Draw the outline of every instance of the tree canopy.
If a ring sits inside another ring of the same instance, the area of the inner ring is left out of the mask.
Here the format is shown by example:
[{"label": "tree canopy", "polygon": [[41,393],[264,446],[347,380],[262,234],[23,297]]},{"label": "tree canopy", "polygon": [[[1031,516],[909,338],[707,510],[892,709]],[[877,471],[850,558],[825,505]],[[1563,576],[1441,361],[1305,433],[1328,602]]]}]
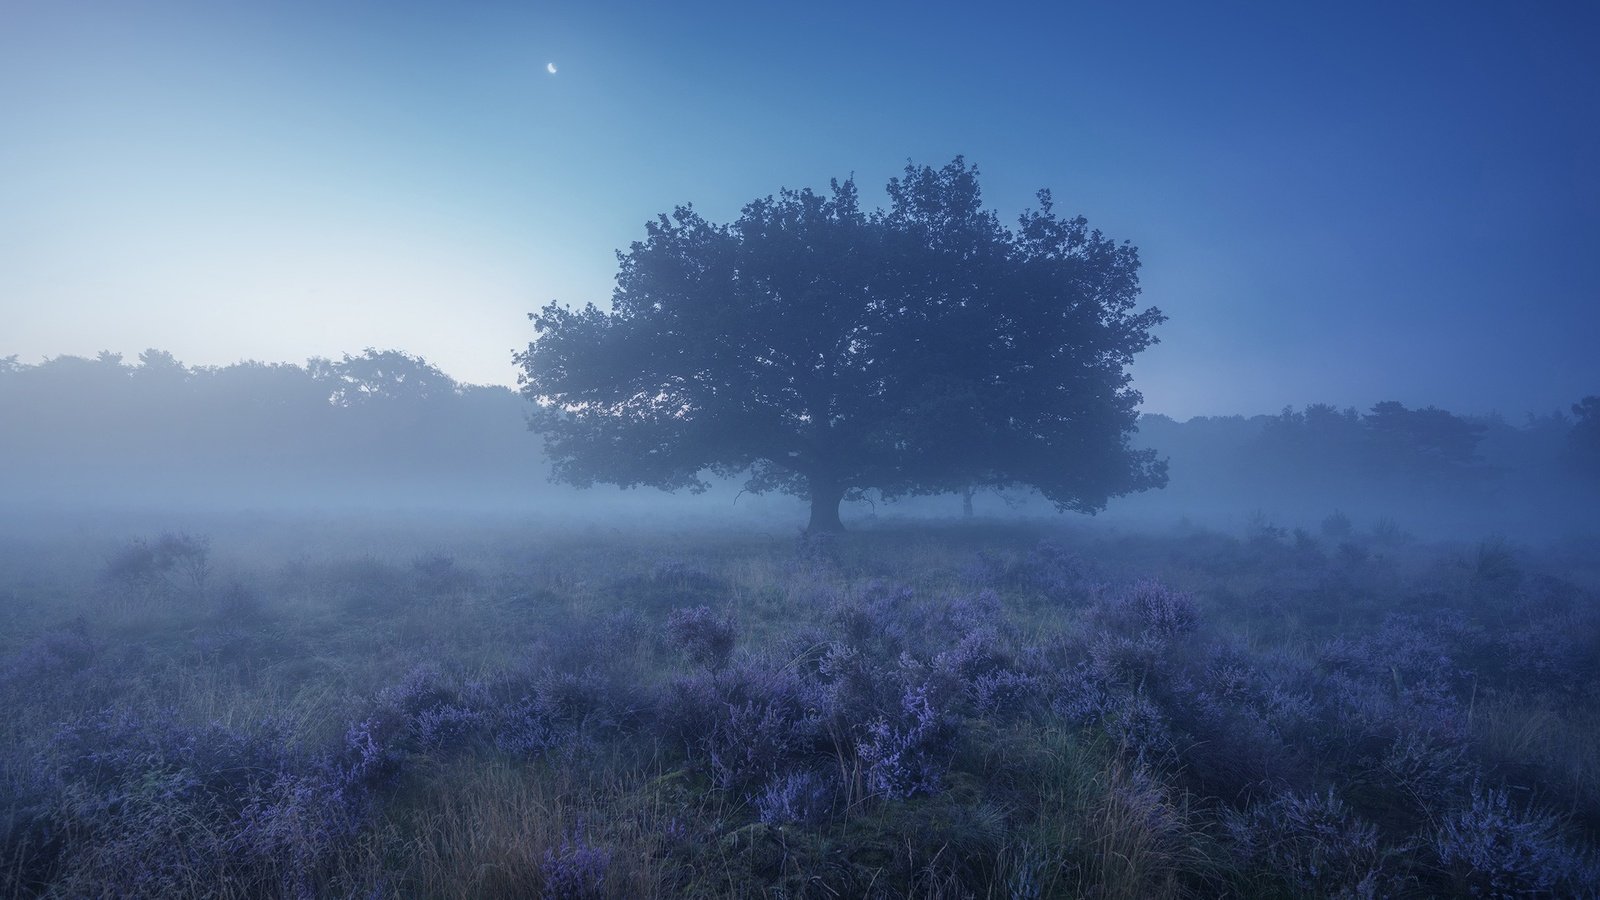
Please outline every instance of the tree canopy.
[{"label": "tree canopy", "polygon": [[494,505],[539,486],[527,453],[523,400],[505,387],[461,385],[422,358],[391,350],[373,350],[336,360],[313,358],[303,365],[247,361],[221,367],[186,366],[167,351],[140,352],[135,365],[108,351],[94,357],[58,356],[31,366],[0,356],[0,421],[17,427],[0,427],[0,496],[12,505],[167,506],[403,506]]},{"label": "tree canopy", "polygon": [[1579,471],[1595,479],[1600,479],[1600,396],[1587,396],[1572,406],[1572,413],[1576,418],[1569,435],[1569,458]]},{"label": "tree canopy", "polygon": [[1141,399],[1125,370],[1135,354],[1156,342],[1150,330],[1165,319],[1157,308],[1138,309],[1137,249],[1089,229],[1085,219],[1057,217],[1047,190],[1012,230],[982,205],[977,169],[959,157],[940,169],[910,165],[887,185],[889,208],[864,212],[853,180],[833,181],[829,193],[793,189],[750,202],[735,222],[717,225],[686,205],[647,224],[646,237],[622,254],[610,311],[550,304],[531,317],[537,337],[518,355],[522,393],[536,403],[531,425],[543,433],[556,478],[584,486],[598,482],[704,490],[704,473],[748,474],[747,490],[785,490],[812,500],[811,529],[837,530],[839,503],[849,491],[875,489],[889,496],[959,490],[974,486],[1030,485],[1063,510],[1098,512],[1112,496],[1165,484],[1165,462],[1128,445]]}]

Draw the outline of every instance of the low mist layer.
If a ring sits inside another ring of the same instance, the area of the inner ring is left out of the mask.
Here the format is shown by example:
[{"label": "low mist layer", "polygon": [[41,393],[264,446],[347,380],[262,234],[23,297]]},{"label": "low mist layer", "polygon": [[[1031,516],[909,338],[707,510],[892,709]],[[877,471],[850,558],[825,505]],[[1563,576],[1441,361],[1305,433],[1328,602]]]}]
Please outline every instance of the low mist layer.
[{"label": "low mist layer", "polygon": [[[161,351],[146,351],[134,365],[111,353],[92,359],[62,356],[31,366],[7,359],[0,371],[0,454],[0,490],[4,508],[28,514],[140,509],[216,513],[239,510],[470,510],[603,524],[615,516],[759,522],[762,528],[788,530],[804,524],[804,511],[790,497],[753,495],[720,478],[705,495],[598,487],[581,491],[551,483],[539,436],[526,429],[530,404],[508,388],[460,384],[424,360],[399,351],[371,351],[337,360],[314,359],[303,365],[246,362],[219,368],[189,367]],[[1180,519],[1232,529],[1392,528],[1427,535],[1532,539],[1600,528],[1600,402],[1590,398],[1571,409],[1515,421],[1379,402],[1366,412],[1314,405],[1269,416],[1175,419],[1147,413],[1133,441],[1168,460],[1167,487],[1115,499],[1104,514],[1111,521],[1163,528]],[[889,502],[871,494],[847,496],[846,523],[882,518],[1031,518],[1057,515],[1049,503],[1028,491],[978,490]]]}]

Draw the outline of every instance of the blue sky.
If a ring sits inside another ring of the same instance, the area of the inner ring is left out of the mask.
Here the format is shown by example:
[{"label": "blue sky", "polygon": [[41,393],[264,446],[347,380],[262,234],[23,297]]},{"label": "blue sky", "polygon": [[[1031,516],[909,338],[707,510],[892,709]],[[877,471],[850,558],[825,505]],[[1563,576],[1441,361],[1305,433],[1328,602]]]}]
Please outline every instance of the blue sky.
[{"label": "blue sky", "polygon": [[552,299],[575,303],[608,298],[617,249],[642,236],[644,220],[687,201],[713,219],[731,219],[748,199],[854,173],[869,203],[908,160],[938,165],[961,153],[982,167],[987,200],[1009,221],[1048,186],[1058,207],[1142,248],[1145,299],[1171,316],[1133,370],[1148,410],[1178,415],[1264,412],[1315,401],[1366,407],[1384,398],[1469,412],[1552,412],[1600,388],[1600,9],[1588,3],[1158,3],[998,5],[767,3],[709,4],[133,3],[9,0],[0,15],[0,355],[47,356],[164,347],[191,364],[289,360],[390,346],[423,355],[464,381],[512,383],[511,351],[532,337],[525,315]]}]

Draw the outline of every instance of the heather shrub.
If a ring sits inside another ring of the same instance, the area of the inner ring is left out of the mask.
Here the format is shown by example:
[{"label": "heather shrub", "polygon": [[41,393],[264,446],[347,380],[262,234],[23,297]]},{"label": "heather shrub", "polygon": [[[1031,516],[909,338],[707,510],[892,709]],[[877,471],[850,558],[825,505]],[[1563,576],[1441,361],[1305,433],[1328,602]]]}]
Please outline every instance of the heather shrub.
[{"label": "heather shrub", "polygon": [[1126,635],[1136,635],[1153,640],[1168,641],[1195,631],[1199,624],[1199,612],[1192,595],[1172,589],[1154,580],[1142,580],[1121,588],[1100,591],[1093,618],[1099,626]]},{"label": "heather shrub", "polygon": [[1143,691],[1113,694],[1107,707],[1100,715],[1100,725],[1121,751],[1144,765],[1159,767],[1170,766],[1180,761],[1181,747],[1187,742],[1174,728],[1169,718],[1159,704]]},{"label": "heather shrub", "polygon": [[751,790],[766,783],[778,773],[826,753],[824,718],[827,700],[789,669],[774,669],[752,662],[715,672],[703,670],[672,680],[661,699],[656,721],[660,733],[707,773],[716,787],[723,790]]},{"label": "heather shrub", "polygon": [[863,767],[865,787],[869,794],[890,799],[902,799],[921,793],[931,794],[940,791],[943,773],[948,764],[952,726],[948,716],[936,707],[926,686],[907,687],[902,696],[899,710],[893,715],[879,718],[865,725],[856,743],[856,755]]},{"label": "heather shrub", "polygon": [[1177,662],[1168,643],[1154,634],[1142,633],[1132,636],[1109,632],[1100,632],[1088,649],[1088,659],[1093,676],[1105,684],[1132,688],[1153,680],[1164,681],[1175,674]]},{"label": "heather shrub", "polygon": [[1570,896],[1591,895],[1600,890],[1591,860],[1562,840],[1559,820],[1552,815],[1512,803],[1506,790],[1473,785],[1468,804],[1444,816],[1427,842],[1451,890],[1468,896],[1505,897],[1560,894]]},{"label": "heather shrub", "polygon": [[539,868],[543,889],[542,896],[548,900],[594,900],[607,896],[606,889],[607,877],[611,864],[612,855],[609,850],[588,844],[582,837],[569,837],[559,847],[545,850]]},{"label": "heather shrub", "polygon": [[1228,697],[1225,692],[1214,692],[1215,685],[1202,686],[1182,678],[1162,707],[1170,718],[1172,733],[1183,736],[1178,761],[1185,781],[1212,795],[1231,798],[1249,797],[1262,791],[1304,782],[1313,768],[1309,748],[1296,738],[1286,737],[1270,709],[1259,706],[1253,698]]},{"label": "heather shrub", "polygon": [[416,666],[398,682],[382,690],[373,701],[365,726],[371,739],[386,752],[401,760],[410,755],[434,753],[466,738],[482,719],[482,713],[465,703],[437,666],[425,665]]},{"label": "heather shrub", "polygon": [[1415,819],[1426,818],[1450,799],[1459,796],[1471,781],[1476,773],[1465,744],[1441,738],[1426,731],[1407,729],[1398,734],[1379,762],[1382,788],[1387,799]]},{"label": "heather shrub", "polygon": [[47,629],[9,655],[0,660],[0,688],[14,689],[38,683],[59,680],[79,673],[94,666],[106,648],[104,643],[91,637],[87,621],[81,617],[68,623]]},{"label": "heather shrub", "polygon": [[1027,681],[1026,676],[1016,670],[1018,665],[1010,649],[993,626],[975,628],[963,634],[952,647],[936,654],[932,662],[933,668],[953,678],[963,691],[976,699],[980,683],[994,681],[1002,673],[1019,681]]},{"label": "heather shrub", "polygon": [[994,590],[984,589],[975,593],[965,595],[949,600],[944,606],[939,624],[947,631],[959,634],[986,628],[997,629],[1005,625],[1004,610],[999,596]]},{"label": "heather shrub", "polygon": [[1029,551],[1013,576],[1021,585],[1057,602],[1071,602],[1080,599],[1089,584],[1089,568],[1085,561],[1062,545],[1043,539]]},{"label": "heather shrub", "polygon": [[794,825],[807,826],[819,824],[828,817],[839,793],[836,780],[826,775],[807,770],[784,772],[775,776],[753,798],[758,820],[767,825]]},{"label": "heather shrub", "polygon": [[751,698],[741,705],[727,705],[725,714],[716,719],[712,730],[701,743],[714,785],[721,790],[746,789],[771,777],[779,768],[812,750],[819,730],[816,720],[780,697],[769,696],[762,698]]},{"label": "heather shrub", "polygon": [[1225,812],[1222,822],[1237,854],[1249,866],[1263,867],[1288,885],[1296,896],[1373,897],[1381,895],[1383,857],[1379,848],[1377,828],[1355,816],[1330,790],[1326,794],[1286,792],[1266,802],[1255,804],[1242,813]]},{"label": "heather shrub", "polygon": [[880,581],[871,581],[854,594],[835,598],[826,606],[825,621],[831,635],[843,645],[881,660],[892,660],[911,648],[914,634],[919,630],[928,613],[911,587]]},{"label": "heather shrub", "polygon": [[471,680],[459,685],[434,665],[420,665],[376,696],[361,727],[375,748],[398,766],[416,757],[437,757],[476,743],[490,744],[511,755],[528,759],[553,751],[576,752],[619,730],[639,699],[591,668],[580,672],[507,672],[486,680]]},{"label": "heather shrub", "polygon": [[817,708],[824,712],[831,732],[839,742],[849,744],[848,733],[857,725],[898,709],[906,678],[911,668],[924,669],[921,675],[926,679],[928,674],[923,666],[908,655],[888,660],[835,641],[828,645],[817,662],[815,673],[808,674],[807,681],[816,698]]},{"label": "heather shrub", "polygon": [[1553,695],[1567,700],[1594,696],[1600,686],[1600,617],[1593,611],[1550,614],[1522,622],[1503,636],[1504,675],[1509,685],[1526,692]]},{"label": "heather shrub", "polygon": [[1085,726],[1097,723],[1110,707],[1112,702],[1111,693],[1104,679],[1095,672],[1087,661],[1078,662],[1057,668],[1047,688],[1050,693],[1050,708],[1053,714],[1075,725]]},{"label": "heather shrub", "polygon": [[985,716],[998,716],[1030,708],[1040,695],[1041,679],[1032,673],[1005,668],[996,668],[978,675],[967,684],[968,695],[978,714]]},{"label": "heather shrub", "polygon": [[[464,574],[448,556],[306,564],[209,594],[214,609],[113,608],[102,620],[49,626],[53,597],[0,587],[20,625],[0,661],[0,693],[15,712],[0,738],[0,895],[438,896],[515,890],[550,896],[1583,896],[1597,893],[1591,742],[1600,629],[1584,569],[1560,583],[1537,571],[1546,556],[1521,555],[1515,588],[1458,551],[1381,553],[1353,570],[1285,534],[1252,545],[1215,533],[1101,542],[988,544],[972,565],[929,540],[868,533],[844,538],[850,564],[792,564],[787,551],[739,536],[769,557],[729,562],[727,580],[673,557],[619,579],[609,552],[538,547],[496,576]],[[1089,557],[1112,572],[1143,571],[1159,577],[1115,586],[1089,580]],[[1527,804],[1526,796],[1561,802],[1561,816]],[[871,547],[910,548],[904,558],[866,555]],[[250,725],[263,709],[293,726]],[[392,605],[428,595],[459,604]]]},{"label": "heather shrub", "polygon": [[612,732],[624,725],[643,699],[623,685],[618,685],[598,669],[589,668],[579,672],[562,672],[547,670],[536,680],[534,700],[557,727],[574,736]]},{"label": "heather shrub", "polygon": [[734,648],[736,631],[732,616],[719,616],[706,606],[675,609],[668,617],[666,625],[669,640],[684,653],[692,664],[712,669],[720,669],[726,666]]},{"label": "heather shrub", "polygon": [[188,726],[167,712],[148,715],[126,708],[113,708],[61,727],[40,759],[38,783],[45,786],[24,815],[36,836],[42,826],[50,838],[30,847],[33,877],[98,892],[98,885],[117,884],[129,896],[168,896],[226,882],[276,889],[295,896],[311,896],[330,859],[363,824],[370,769],[349,752],[321,760],[293,750],[282,732],[271,728],[248,734],[216,725]]},{"label": "heather shrub", "polygon": [[547,709],[534,698],[526,695],[521,698],[496,706],[489,720],[497,749],[515,757],[530,758],[539,756],[559,746],[565,738],[559,725],[550,719]]},{"label": "heather shrub", "polygon": [[1324,644],[1318,654],[1320,663],[1327,671],[1321,683],[1324,698],[1338,717],[1360,732],[1386,738],[1404,728],[1429,732],[1444,740],[1460,740],[1465,734],[1466,708],[1459,693],[1472,682],[1455,660],[1461,652],[1452,635],[1452,622],[1446,617],[1428,623],[1408,614],[1392,614],[1377,631],[1356,639],[1336,638]]},{"label": "heather shrub", "polygon": [[1093,587],[1090,567],[1084,560],[1060,544],[1047,540],[1042,540],[1019,557],[982,550],[960,570],[965,580],[976,586],[1018,589],[1038,594],[1055,603],[1073,604],[1081,601]]},{"label": "heather shrub", "polygon": [[281,771],[271,785],[251,800],[240,813],[238,833],[230,841],[231,852],[261,861],[278,873],[278,882],[285,896],[318,897],[330,866],[370,822],[373,792],[387,780],[393,761],[383,757],[358,726],[353,729],[340,753],[321,759],[304,771]]}]

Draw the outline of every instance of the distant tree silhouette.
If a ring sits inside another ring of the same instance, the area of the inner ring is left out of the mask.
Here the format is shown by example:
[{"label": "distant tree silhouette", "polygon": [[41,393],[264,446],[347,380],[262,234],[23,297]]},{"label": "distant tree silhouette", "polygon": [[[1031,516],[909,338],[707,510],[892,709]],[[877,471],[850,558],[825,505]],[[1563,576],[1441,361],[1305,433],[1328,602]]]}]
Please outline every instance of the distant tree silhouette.
[{"label": "distant tree silhouette", "polygon": [[339,406],[349,406],[372,401],[397,401],[420,402],[452,396],[457,393],[458,386],[454,380],[423,358],[395,350],[379,351],[368,347],[359,357],[345,354],[339,362],[315,358],[309,363],[312,375],[330,387],[330,401]]},{"label": "distant tree silhouette", "polygon": [[830,194],[788,190],[747,204],[736,222],[716,225],[686,206],[647,224],[647,237],[622,255],[610,312],[549,305],[532,317],[538,336],[516,359],[557,476],[569,482],[705,489],[702,472],[750,472],[747,491],[781,490],[810,498],[812,530],[839,530],[839,504],[848,492],[874,488],[888,495],[958,491],[978,486],[1030,485],[1063,509],[1094,512],[1115,496],[1165,484],[1165,465],[1152,451],[1129,448],[1141,399],[1124,370],[1164,318],[1155,308],[1136,311],[1138,252],[1088,229],[1084,218],[1057,218],[1047,191],[1012,231],[982,206],[976,170],[959,158],[941,169],[911,166],[888,184],[889,210],[864,213],[853,181],[833,182]]},{"label": "distant tree silhouette", "polygon": [[1332,472],[1350,468],[1366,455],[1368,434],[1356,409],[1340,410],[1329,404],[1312,404],[1299,411],[1288,408],[1262,425],[1260,441],[1268,451],[1301,470]]},{"label": "distant tree silhouette", "polygon": [[[181,378],[185,377],[188,373],[187,367],[177,360],[171,352],[152,348],[139,353],[139,365],[135,370],[136,374]],[[121,355],[102,352],[100,356],[101,361],[121,362]]]},{"label": "distant tree silhouette", "polygon": [[1572,412],[1576,419],[1569,433],[1568,441],[1570,458],[1579,471],[1600,481],[1600,396],[1588,396],[1572,406]]},{"label": "distant tree silhouette", "polygon": [[1437,408],[1409,409],[1396,401],[1385,401],[1375,405],[1364,420],[1372,441],[1376,464],[1384,470],[1419,475],[1460,475],[1470,468],[1477,458],[1476,449],[1486,430],[1485,426],[1474,423]]},{"label": "distant tree silhouette", "polygon": [[1477,459],[1477,447],[1488,427],[1433,407],[1412,410],[1393,400],[1377,403],[1366,416],[1353,409],[1340,410],[1328,404],[1312,404],[1299,411],[1288,409],[1263,423],[1258,442],[1268,464],[1291,469],[1298,478],[1315,472],[1364,479],[1394,475],[1403,478],[1461,476],[1472,470]]},{"label": "distant tree silhouette", "polygon": [[11,427],[0,427],[0,498],[28,497],[33,502],[149,503],[430,502],[500,500],[538,490],[539,479],[528,463],[525,402],[507,387],[464,387],[418,356],[370,349],[358,356],[313,360],[306,366],[248,361],[222,367],[188,367],[164,350],[145,350],[131,366],[117,353],[103,352],[93,359],[62,355],[31,366],[0,358],[0,421]]}]

